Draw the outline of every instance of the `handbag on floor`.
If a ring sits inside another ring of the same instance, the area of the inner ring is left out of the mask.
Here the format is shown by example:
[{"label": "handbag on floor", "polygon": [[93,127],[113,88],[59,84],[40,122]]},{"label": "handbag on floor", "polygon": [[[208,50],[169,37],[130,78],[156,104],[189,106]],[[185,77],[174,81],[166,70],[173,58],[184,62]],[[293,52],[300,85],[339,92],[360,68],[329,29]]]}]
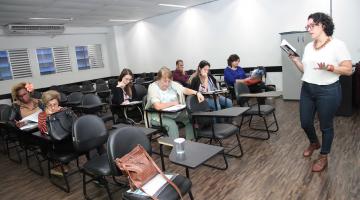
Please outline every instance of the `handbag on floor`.
[{"label": "handbag on floor", "polygon": [[139,189],[146,194],[152,198],[152,199],[157,200],[158,198],[153,195],[148,194],[143,188],[146,183],[159,174],[176,190],[182,200],[181,193],[179,189],[170,179],[166,177],[146,151],[141,145],[137,145],[132,151],[122,157],[115,160],[117,166],[122,172],[128,176],[130,187],[132,191]]}]

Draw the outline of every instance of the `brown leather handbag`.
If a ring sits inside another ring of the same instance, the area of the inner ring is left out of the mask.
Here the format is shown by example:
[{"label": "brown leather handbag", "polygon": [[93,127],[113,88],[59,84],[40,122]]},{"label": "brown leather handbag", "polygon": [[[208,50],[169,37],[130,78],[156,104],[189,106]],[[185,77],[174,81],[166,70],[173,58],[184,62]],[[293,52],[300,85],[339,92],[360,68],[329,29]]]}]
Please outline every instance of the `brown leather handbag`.
[{"label": "brown leather handbag", "polygon": [[[182,200],[181,192],[178,187],[170,180],[166,177],[146,151],[141,145],[137,145],[132,151],[122,157],[115,160],[117,166],[122,172],[128,176],[130,187],[132,191],[138,188],[142,191],[147,194],[142,188],[146,183],[158,174],[161,174],[164,179],[171,185],[172,185],[179,195]],[[157,200],[157,198],[148,194],[152,199]]]}]

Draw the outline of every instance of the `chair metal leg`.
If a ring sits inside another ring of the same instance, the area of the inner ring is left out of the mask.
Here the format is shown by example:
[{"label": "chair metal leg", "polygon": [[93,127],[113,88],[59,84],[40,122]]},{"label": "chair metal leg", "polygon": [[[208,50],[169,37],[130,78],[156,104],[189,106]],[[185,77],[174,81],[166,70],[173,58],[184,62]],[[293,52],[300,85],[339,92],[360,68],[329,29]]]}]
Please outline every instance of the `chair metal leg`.
[{"label": "chair metal leg", "polygon": [[56,182],[51,178],[54,175],[51,175],[51,171],[50,162],[51,162],[49,159],[48,164],[48,166],[49,170],[48,170],[50,182],[54,185],[61,189],[62,190],[68,193],[70,192],[70,188],[67,177],[71,175],[65,174],[63,166],[63,164],[58,165],[54,165],[56,166],[52,168],[54,168],[58,166],[60,166],[62,174],[63,174],[63,179],[65,183],[65,186],[62,185]]},{"label": "chair metal leg", "polygon": [[[39,155],[37,151],[35,150],[37,149],[32,150],[28,149],[25,149],[26,159],[27,168],[37,174],[41,176],[45,175],[44,174],[44,172],[42,166],[42,162],[47,160],[45,159],[41,160],[39,157]],[[40,170],[37,170],[31,167],[29,159],[30,157],[34,156],[36,159],[39,169]],[[32,155],[28,155],[28,150],[29,150],[33,153]]]},{"label": "chair metal leg", "polygon": [[160,148],[159,146],[160,152],[160,156],[161,160],[162,170],[165,171],[166,169],[165,168],[164,157],[163,148],[163,144],[160,144]]},{"label": "chair metal leg", "polygon": [[86,178],[86,174],[83,170],[83,194],[85,199],[90,199],[87,195],[86,184],[87,186]]},{"label": "chair metal leg", "polygon": [[195,200],[194,199],[193,195],[190,189],[188,192],[188,193],[191,200]]},{"label": "chair metal leg", "polygon": [[[11,141],[7,140],[6,139],[6,143],[7,155],[10,160],[19,164],[23,163],[22,162],[21,156],[20,154],[20,150],[18,150],[19,145],[17,144],[15,143],[17,142],[11,142],[16,144],[13,145],[15,146],[9,146],[9,142]],[[18,159],[17,160],[11,157],[10,152],[11,149],[15,149]]]}]

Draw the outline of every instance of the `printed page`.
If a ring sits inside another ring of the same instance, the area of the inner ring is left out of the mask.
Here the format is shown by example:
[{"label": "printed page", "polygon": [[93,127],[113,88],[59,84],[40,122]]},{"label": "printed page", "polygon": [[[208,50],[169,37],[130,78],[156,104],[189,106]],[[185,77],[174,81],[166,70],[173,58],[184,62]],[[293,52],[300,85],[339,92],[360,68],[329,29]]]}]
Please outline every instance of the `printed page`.
[{"label": "printed page", "polygon": [[24,119],[19,120],[22,122],[36,122],[37,124],[38,120],[38,116],[40,112],[41,114],[42,110],[39,109],[38,111],[28,116],[23,118]]},{"label": "printed page", "polygon": [[177,105],[162,109],[164,111],[171,111],[169,112],[173,111],[174,112],[182,109],[186,107],[186,105],[179,104]]}]

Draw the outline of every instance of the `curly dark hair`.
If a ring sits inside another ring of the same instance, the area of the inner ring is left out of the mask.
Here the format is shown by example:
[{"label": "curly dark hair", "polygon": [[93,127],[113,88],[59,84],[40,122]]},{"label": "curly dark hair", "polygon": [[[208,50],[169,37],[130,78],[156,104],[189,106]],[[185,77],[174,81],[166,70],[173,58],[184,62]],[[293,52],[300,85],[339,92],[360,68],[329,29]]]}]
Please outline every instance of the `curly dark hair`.
[{"label": "curly dark hair", "polygon": [[231,66],[231,63],[240,59],[240,57],[236,54],[232,54],[232,56],[231,54],[227,60],[228,66],[232,67]]},{"label": "curly dark hair", "polygon": [[309,15],[308,20],[311,19],[313,19],[314,23],[317,24],[321,23],[324,31],[327,36],[332,36],[334,31],[335,26],[334,25],[332,18],[328,15],[324,13],[318,12]]}]

